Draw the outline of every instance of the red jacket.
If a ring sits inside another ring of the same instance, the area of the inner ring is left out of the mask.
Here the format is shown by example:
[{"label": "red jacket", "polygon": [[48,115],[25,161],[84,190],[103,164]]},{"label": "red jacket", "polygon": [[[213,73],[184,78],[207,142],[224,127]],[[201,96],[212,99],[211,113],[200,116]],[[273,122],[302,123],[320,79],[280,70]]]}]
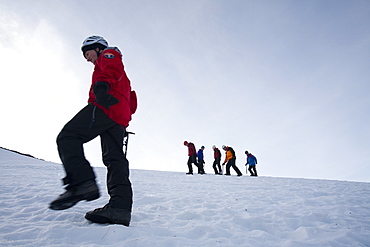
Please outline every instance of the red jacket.
[{"label": "red jacket", "polygon": [[[92,103],[104,111],[108,116],[110,118],[118,124],[127,127],[131,119],[130,104],[130,94],[131,90],[130,81],[127,76],[124,70],[124,66],[122,60],[122,56],[119,50],[116,48],[109,47],[102,52],[99,57],[95,63],[95,68],[92,77],[92,82],[89,94],[88,102]],[[93,92],[93,85],[98,81],[108,82],[110,88],[108,93],[112,95],[119,100],[118,104],[111,106],[109,110],[95,102],[95,96]]]},{"label": "red jacket", "polygon": [[221,154],[218,148],[215,148],[214,151],[214,158],[216,159],[217,158],[221,158]]},{"label": "red jacket", "polygon": [[192,156],[192,155],[196,154],[196,149],[193,143],[189,142],[191,143],[188,143],[188,156]]}]

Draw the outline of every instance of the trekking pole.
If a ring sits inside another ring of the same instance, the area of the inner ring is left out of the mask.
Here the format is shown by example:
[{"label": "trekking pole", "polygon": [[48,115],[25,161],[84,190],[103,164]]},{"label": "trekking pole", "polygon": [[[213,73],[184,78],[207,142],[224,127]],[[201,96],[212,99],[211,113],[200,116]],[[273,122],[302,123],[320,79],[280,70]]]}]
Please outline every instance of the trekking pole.
[{"label": "trekking pole", "polygon": [[124,153],[125,157],[127,156],[127,152],[128,144],[129,134],[131,134],[135,135],[135,133],[131,132],[125,132],[125,134],[124,138],[126,138],[126,140],[124,140],[125,151]]}]

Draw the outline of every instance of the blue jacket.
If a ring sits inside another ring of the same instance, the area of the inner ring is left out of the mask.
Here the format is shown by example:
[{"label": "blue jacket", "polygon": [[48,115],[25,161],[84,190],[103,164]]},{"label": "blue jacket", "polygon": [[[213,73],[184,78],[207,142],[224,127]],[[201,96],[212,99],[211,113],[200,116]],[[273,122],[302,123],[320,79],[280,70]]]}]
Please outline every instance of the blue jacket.
[{"label": "blue jacket", "polygon": [[246,165],[249,164],[251,166],[255,166],[257,164],[257,160],[255,156],[251,154],[248,154],[247,158],[247,162]]},{"label": "blue jacket", "polygon": [[200,148],[197,154],[198,158],[198,160],[204,160],[203,150],[201,149]]}]

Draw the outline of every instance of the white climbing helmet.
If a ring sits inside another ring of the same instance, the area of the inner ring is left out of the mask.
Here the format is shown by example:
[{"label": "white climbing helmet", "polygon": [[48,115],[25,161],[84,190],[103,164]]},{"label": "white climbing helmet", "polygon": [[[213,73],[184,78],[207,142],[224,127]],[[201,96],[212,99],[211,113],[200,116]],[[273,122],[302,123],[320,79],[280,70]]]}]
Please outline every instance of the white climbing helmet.
[{"label": "white climbing helmet", "polygon": [[108,43],[103,37],[99,36],[90,36],[84,40],[81,49],[84,54],[87,50],[95,49],[97,47],[104,49],[107,47],[108,47]]}]

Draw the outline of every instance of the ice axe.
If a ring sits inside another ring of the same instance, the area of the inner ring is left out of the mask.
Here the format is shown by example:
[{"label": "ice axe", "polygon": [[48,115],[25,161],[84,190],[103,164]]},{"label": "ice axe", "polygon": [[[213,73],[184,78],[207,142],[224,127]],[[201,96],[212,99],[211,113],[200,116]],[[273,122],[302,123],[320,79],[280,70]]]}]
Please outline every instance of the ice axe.
[{"label": "ice axe", "polygon": [[125,153],[124,151],[125,158],[127,155],[127,151],[128,143],[129,135],[131,134],[135,135],[136,134],[132,132],[128,132],[126,130],[124,136],[123,140],[123,144],[125,147]]}]

